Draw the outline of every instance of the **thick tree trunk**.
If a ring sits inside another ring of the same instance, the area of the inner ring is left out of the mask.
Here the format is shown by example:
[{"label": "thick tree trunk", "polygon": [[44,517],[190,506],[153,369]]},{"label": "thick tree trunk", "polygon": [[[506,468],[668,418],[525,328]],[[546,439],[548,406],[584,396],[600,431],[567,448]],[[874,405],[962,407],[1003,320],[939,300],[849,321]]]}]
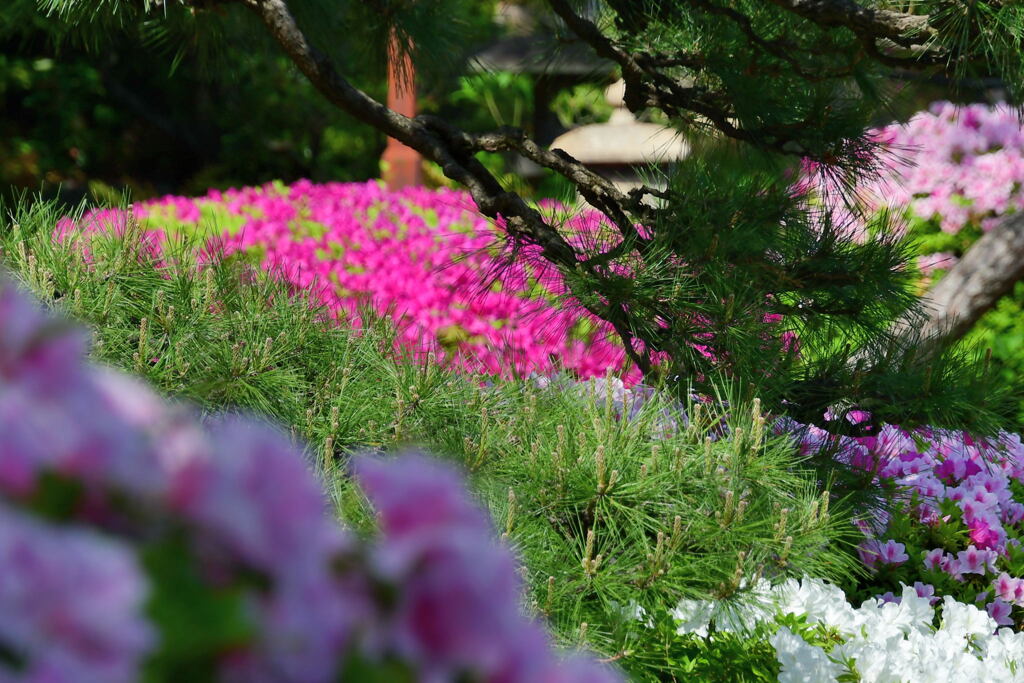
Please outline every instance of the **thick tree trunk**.
[{"label": "thick tree trunk", "polygon": [[901,336],[917,333],[923,339],[931,337],[952,341],[964,336],[979,319],[996,304],[1001,297],[1011,292],[1016,282],[1024,279],[1024,213],[1017,213],[1007,218],[976,242],[964,256],[926,296],[927,317],[924,321],[903,319],[897,325],[895,331]]}]

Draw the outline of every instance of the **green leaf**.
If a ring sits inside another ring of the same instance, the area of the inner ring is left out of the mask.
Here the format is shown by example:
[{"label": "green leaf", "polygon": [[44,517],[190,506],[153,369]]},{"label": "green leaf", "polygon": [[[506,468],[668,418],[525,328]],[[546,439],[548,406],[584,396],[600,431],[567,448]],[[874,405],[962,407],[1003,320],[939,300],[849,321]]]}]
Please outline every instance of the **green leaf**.
[{"label": "green leaf", "polygon": [[145,676],[146,681],[188,681],[192,682],[215,681],[219,657],[251,642],[255,629],[246,614],[243,588],[239,586],[214,587],[201,576],[190,548],[179,534],[150,544],[141,554],[142,563],[151,582],[152,593],[146,610],[159,631],[159,647],[156,654],[146,663]]}]

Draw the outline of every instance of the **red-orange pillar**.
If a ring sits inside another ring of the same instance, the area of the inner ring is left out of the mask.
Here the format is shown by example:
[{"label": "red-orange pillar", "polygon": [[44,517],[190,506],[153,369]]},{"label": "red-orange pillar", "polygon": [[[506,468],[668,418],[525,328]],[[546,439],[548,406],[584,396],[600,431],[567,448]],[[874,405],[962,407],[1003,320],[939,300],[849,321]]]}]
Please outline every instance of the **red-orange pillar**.
[{"label": "red-orange pillar", "polygon": [[[413,64],[408,54],[397,49],[396,37],[392,36],[388,49],[388,83],[387,106],[393,110],[408,117],[416,116],[416,96]],[[421,185],[423,180],[422,161],[419,153],[395,139],[389,137],[386,148],[381,159],[383,163],[383,178],[389,190],[394,190],[411,186]]]}]

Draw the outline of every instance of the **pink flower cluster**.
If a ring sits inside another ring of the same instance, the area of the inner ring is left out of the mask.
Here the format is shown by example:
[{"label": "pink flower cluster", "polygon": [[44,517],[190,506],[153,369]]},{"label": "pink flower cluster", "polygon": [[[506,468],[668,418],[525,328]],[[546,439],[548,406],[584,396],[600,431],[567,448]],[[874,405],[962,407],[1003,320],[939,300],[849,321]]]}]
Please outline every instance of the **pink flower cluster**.
[{"label": "pink flower cluster", "polygon": [[[1008,618],[1010,606],[1024,607],[1024,578],[1011,576],[1007,570],[1018,565],[1024,530],[1024,503],[1018,501],[1024,492],[1024,445],[1018,435],[1003,432],[993,439],[976,439],[965,433],[926,428],[909,431],[887,424],[873,435],[860,437],[836,436],[823,429],[782,420],[778,430],[796,434],[802,451],[809,452],[830,449],[840,461],[875,474],[877,483],[891,485],[896,508],[860,523],[866,538],[857,549],[863,562],[883,579],[911,584],[918,578],[929,578],[943,590],[971,601],[993,599],[987,606],[994,619]],[[851,421],[862,422],[866,414],[858,413]],[[934,547],[935,539],[943,539],[942,547]]]},{"label": "pink flower cluster", "polygon": [[[868,214],[884,208],[906,211],[911,221],[934,221],[943,232],[956,233],[971,224],[986,232],[997,224],[1001,216],[1021,210],[1024,206],[1024,124],[1018,111],[1007,105],[958,105],[948,102],[937,102],[926,111],[918,112],[905,124],[894,124],[870,132],[875,139],[885,145],[880,176],[858,188],[860,199]],[[924,256],[918,265],[927,272],[937,267],[949,269],[955,262],[955,255],[941,252]],[[860,225],[841,201],[833,201],[831,209],[844,224]],[[803,181],[799,188],[821,187],[820,177]]]},{"label": "pink flower cluster", "polygon": [[[361,304],[396,318],[400,345],[418,356],[431,351],[465,369],[506,377],[513,370],[521,376],[565,369],[580,377],[602,376],[609,367],[622,371],[627,356],[608,325],[573,303],[558,300],[567,293],[564,282],[534,247],[527,247],[511,261],[502,257],[500,226],[480,215],[467,193],[414,187],[391,193],[376,182],[315,184],[302,180],[289,187],[275,185],[222,192],[215,190],[197,199],[168,196],[138,205],[135,212],[151,235],[162,240],[165,234],[215,231],[210,242],[229,255],[240,252],[256,257],[264,268],[280,274],[299,291],[315,292],[337,317],[358,325]],[[564,221],[562,231],[573,243],[590,245],[611,238],[597,211],[571,216],[554,203],[542,209]],[[87,229],[105,229],[125,223],[123,214],[106,209],[87,216],[80,224]],[[65,220],[57,229],[61,237],[76,226]],[[627,370],[629,383],[639,378],[638,370]]]},{"label": "pink flower cluster", "polygon": [[[0,567],[0,680],[137,681],[141,666],[165,666],[169,659],[192,656],[187,649],[160,653],[171,624],[147,607],[196,598],[192,592],[180,596],[163,577],[194,574],[206,593],[234,598],[193,607],[234,611],[213,623],[240,619],[245,627],[228,642],[215,642],[210,672],[223,680],[309,682],[336,680],[348,667],[403,666],[416,680],[559,681],[612,681],[616,675],[586,660],[561,661],[553,655],[544,629],[520,613],[521,592],[512,555],[496,543],[487,516],[469,501],[455,472],[420,455],[390,460],[357,457],[354,473],[381,516],[381,536],[372,542],[357,541],[332,519],[321,487],[298,451],[273,430],[233,417],[203,428],[183,409],[167,405],[132,379],[85,364],[83,335],[43,314],[8,282],[0,279]],[[201,640],[206,617],[189,635]],[[203,662],[171,662],[192,669]]]}]

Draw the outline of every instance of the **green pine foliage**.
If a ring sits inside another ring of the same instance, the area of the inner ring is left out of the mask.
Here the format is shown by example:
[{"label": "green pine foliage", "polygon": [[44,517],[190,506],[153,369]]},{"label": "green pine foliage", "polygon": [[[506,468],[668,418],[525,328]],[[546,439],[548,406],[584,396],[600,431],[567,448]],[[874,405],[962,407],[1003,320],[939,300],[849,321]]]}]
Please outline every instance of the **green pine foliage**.
[{"label": "green pine foliage", "polygon": [[[993,369],[1001,374],[1006,382],[1019,382],[1024,375],[1024,283],[1018,282],[1012,294],[1001,299],[992,310],[980,319],[974,329],[967,337],[967,341],[983,348],[991,349],[991,361]],[[1012,431],[1024,431],[1024,400],[1018,400],[1016,420]]]},{"label": "green pine foliage", "polygon": [[[361,495],[349,484],[345,467],[352,452],[420,447],[462,464],[502,534],[521,557],[532,612],[550,622],[564,644],[583,645],[614,659],[641,681],[692,675],[743,644],[737,635],[717,637],[705,644],[676,634],[670,611],[680,599],[716,597],[731,605],[745,601],[743,588],[758,579],[810,575],[842,580],[857,572],[849,505],[829,500],[828,482],[784,440],[770,435],[758,403],[747,402],[726,387],[716,404],[688,405],[689,425],[666,435],[666,419],[682,419],[666,392],[644,405],[634,420],[616,420],[610,403],[593,398],[593,386],[554,382],[544,389],[531,381],[488,383],[485,378],[459,376],[434,362],[418,363],[396,356],[388,324],[380,319],[358,331],[337,326],[300,296],[235,259],[216,259],[198,266],[192,243],[174,242],[157,258],[133,228],[123,235],[97,234],[87,244],[50,239],[60,213],[49,203],[14,206],[0,233],[0,262],[42,301],[89,326],[95,360],[136,373],[162,392],[192,402],[206,415],[238,410],[263,414],[307,445],[307,454],[330,484],[336,506],[358,528],[368,530],[374,522]],[[729,680],[761,680],[778,665],[762,637],[760,646],[736,659]],[[724,421],[730,425],[730,437],[717,439]]]}]

